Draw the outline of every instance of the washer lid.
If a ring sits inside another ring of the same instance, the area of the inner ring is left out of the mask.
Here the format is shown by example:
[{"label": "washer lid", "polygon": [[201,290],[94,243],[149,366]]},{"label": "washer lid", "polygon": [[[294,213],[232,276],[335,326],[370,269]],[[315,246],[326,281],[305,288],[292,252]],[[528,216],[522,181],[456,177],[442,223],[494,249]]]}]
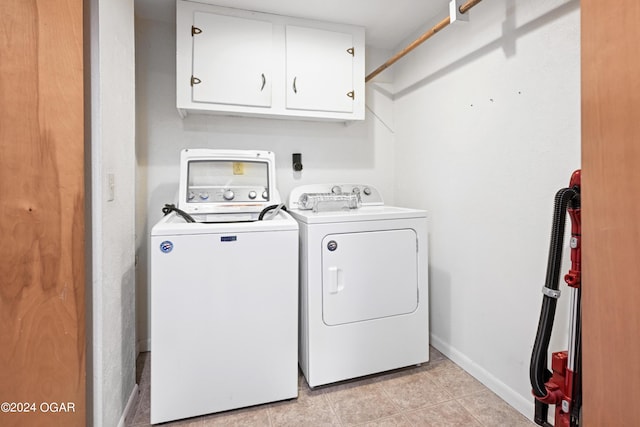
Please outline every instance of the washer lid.
[{"label": "washer lid", "polygon": [[300,222],[307,224],[340,223],[338,222],[369,221],[399,219],[422,218],[426,218],[427,214],[426,211],[422,210],[390,206],[364,206],[358,209],[354,209],[335,211],[324,211],[314,212],[310,210],[289,209],[289,213]]},{"label": "washer lid", "polygon": [[151,236],[190,235],[220,234],[237,233],[249,233],[275,231],[298,231],[298,223],[289,215],[286,212],[280,211],[277,216],[271,219],[267,220],[244,222],[204,222],[188,223],[174,212],[167,215],[162,218],[152,227]]}]

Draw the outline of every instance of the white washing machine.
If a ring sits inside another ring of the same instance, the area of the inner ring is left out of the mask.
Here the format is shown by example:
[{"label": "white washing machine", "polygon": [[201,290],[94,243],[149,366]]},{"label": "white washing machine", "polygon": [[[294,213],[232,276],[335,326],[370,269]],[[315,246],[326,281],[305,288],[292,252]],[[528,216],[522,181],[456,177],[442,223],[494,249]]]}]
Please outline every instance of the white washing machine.
[{"label": "white washing machine", "polygon": [[372,185],[343,184],[339,185],[307,185],[295,188],[289,197],[289,212],[298,221],[300,229],[300,323],[299,364],[309,385],[313,387],[429,361],[427,216],[425,211],[384,205],[381,195]]},{"label": "white washing machine", "polygon": [[186,216],[171,212],[159,221],[151,230],[151,380],[151,424],[297,397],[298,383],[297,357],[298,281],[298,224],[285,212],[274,209],[267,212],[262,220],[257,219],[266,208],[281,203],[275,186],[274,157],[271,152],[197,149],[182,151],[178,207]]}]

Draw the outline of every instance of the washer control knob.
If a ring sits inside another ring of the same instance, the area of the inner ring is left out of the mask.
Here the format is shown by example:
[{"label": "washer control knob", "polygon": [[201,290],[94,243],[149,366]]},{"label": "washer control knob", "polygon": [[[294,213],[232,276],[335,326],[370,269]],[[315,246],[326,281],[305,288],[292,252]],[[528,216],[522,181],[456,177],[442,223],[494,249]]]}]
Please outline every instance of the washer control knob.
[{"label": "washer control knob", "polygon": [[360,188],[358,187],[353,187],[352,192],[352,193],[357,195],[360,194]]},{"label": "washer control knob", "polygon": [[372,194],[372,192],[370,188],[369,187],[365,187],[363,190],[364,194],[368,196]]},{"label": "washer control knob", "polygon": [[337,186],[333,186],[331,190],[332,193],[337,195],[338,194],[342,194],[342,190],[340,186],[336,185]]},{"label": "washer control knob", "polygon": [[209,198],[209,194],[205,192],[201,192],[203,193],[199,193],[199,198],[202,200],[208,200]]},{"label": "washer control knob", "polygon": [[248,194],[249,199],[253,200],[254,199],[257,197],[257,193],[254,191],[250,191]]},{"label": "washer control knob", "polygon": [[194,192],[190,191],[189,192],[187,198],[190,201],[194,199],[196,195],[195,194]]},{"label": "washer control knob", "polygon": [[234,192],[230,190],[226,190],[223,194],[223,198],[226,200],[233,200],[235,196]]},{"label": "washer control knob", "polygon": [[262,197],[263,199],[267,200],[269,196],[268,193],[268,192],[266,189],[264,192],[263,190]]}]

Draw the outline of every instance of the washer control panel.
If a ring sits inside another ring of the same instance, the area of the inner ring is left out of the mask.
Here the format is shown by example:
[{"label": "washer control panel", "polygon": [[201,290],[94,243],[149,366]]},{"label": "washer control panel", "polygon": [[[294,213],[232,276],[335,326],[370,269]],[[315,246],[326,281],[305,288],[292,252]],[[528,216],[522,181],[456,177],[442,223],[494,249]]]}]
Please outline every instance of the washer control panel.
[{"label": "washer control panel", "polygon": [[227,187],[217,187],[211,186],[205,187],[191,186],[187,194],[187,203],[194,203],[229,202],[234,201],[239,202],[262,201],[268,201],[269,198],[267,189],[263,187],[253,187],[241,188],[235,187],[231,188]]},{"label": "washer control panel", "polygon": [[259,212],[267,206],[280,203],[279,197],[275,187],[275,161],[273,153],[261,151],[233,150],[184,149],[181,154],[181,172],[178,207],[188,213],[193,214],[247,212]]}]

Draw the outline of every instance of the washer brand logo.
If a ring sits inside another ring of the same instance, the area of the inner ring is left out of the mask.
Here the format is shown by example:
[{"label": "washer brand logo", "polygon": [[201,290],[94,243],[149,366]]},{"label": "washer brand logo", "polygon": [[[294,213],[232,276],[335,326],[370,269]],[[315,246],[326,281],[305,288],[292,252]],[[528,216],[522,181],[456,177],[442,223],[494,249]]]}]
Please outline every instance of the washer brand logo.
[{"label": "washer brand logo", "polygon": [[170,241],[163,241],[160,245],[160,249],[163,253],[167,253],[171,252],[174,246],[172,242]]},{"label": "washer brand logo", "polygon": [[220,242],[232,242],[237,240],[237,236],[221,236],[220,240],[222,241]]},{"label": "washer brand logo", "polygon": [[327,249],[330,251],[335,251],[337,248],[337,242],[333,240],[330,240],[327,245]]}]

